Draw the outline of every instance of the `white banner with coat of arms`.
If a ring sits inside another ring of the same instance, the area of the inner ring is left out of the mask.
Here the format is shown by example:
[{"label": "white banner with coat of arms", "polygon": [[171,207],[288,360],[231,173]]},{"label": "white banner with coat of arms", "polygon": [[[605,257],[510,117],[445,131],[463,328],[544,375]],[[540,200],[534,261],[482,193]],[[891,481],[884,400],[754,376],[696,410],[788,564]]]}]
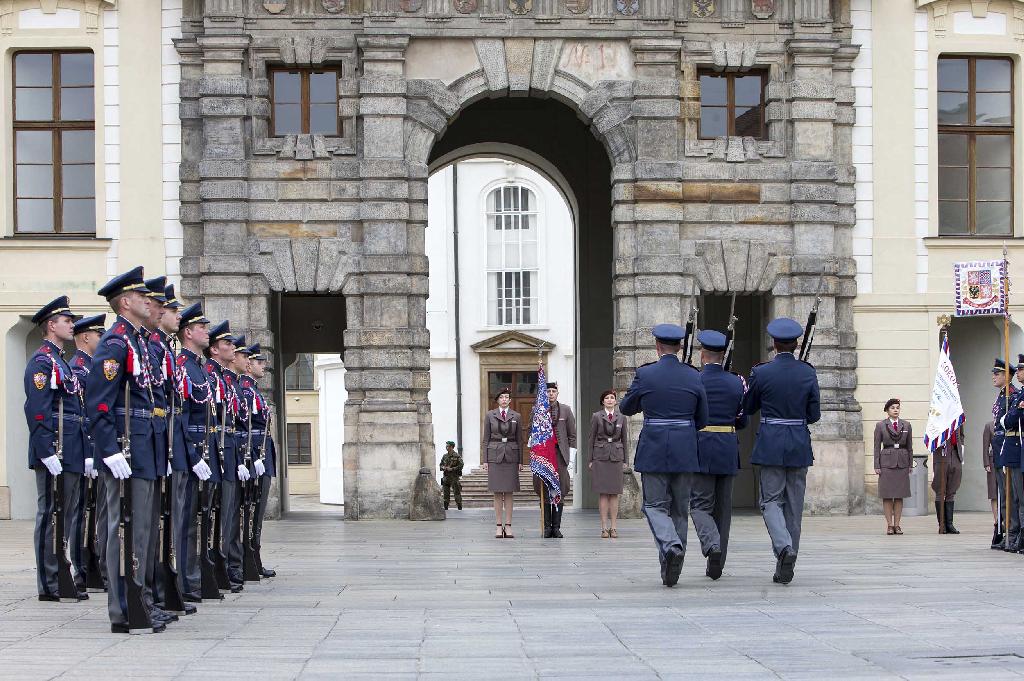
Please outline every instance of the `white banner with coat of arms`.
[{"label": "white banner with coat of arms", "polygon": [[956,317],[1006,314],[1006,279],[1005,260],[991,260],[989,261],[975,261],[954,263],[954,282],[956,298]]}]

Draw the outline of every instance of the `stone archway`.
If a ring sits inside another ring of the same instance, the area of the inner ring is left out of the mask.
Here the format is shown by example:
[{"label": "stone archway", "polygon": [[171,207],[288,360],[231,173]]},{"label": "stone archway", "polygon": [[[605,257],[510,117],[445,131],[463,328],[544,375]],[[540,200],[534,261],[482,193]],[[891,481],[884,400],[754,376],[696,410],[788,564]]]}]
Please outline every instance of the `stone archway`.
[{"label": "stone archway", "polygon": [[[800,4],[795,23],[770,24],[775,38],[723,41],[682,26],[686,40],[670,32],[615,29],[587,39],[552,37],[555,31],[522,24],[522,37],[501,38],[484,25],[441,39],[436,31],[382,34],[336,26],[333,19],[297,31],[282,17],[245,24],[242,3],[224,2],[215,7],[217,31],[191,20],[177,46],[182,57],[182,221],[186,228],[183,294],[206,299],[212,315],[229,317],[270,347],[269,291],[330,292],[346,296],[346,513],[349,518],[408,517],[411,489],[421,467],[433,459],[429,402],[429,341],[425,327],[427,264],[423,254],[426,184],[432,150],[461,119],[496,98],[558,101],[590,131],[608,158],[611,191],[612,353],[615,387],[625,389],[635,367],[653,357],[648,330],[659,321],[685,318],[691,297],[701,292],[765,292],[770,312],[802,318],[813,304],[820,274],[826,269],[815,360],[821,376],[825,417],[814,433],[818,462],[809,482],[809,506],[817,512],[850,512],[864,505],[859,408],[853,397],[855,366],[852,299],[856,293],[850,252],[854,177],[850,148],[853,114],[852,61],[858,52],[844,34],[818,31],[829,19],[820,2]],[[268,63],[304,65],[341,64],[339,138],[309,135],[269,137]],[[764,112],[768,137],[699,139],[700,69],[744,71],[757,67],[769,73]]]}]

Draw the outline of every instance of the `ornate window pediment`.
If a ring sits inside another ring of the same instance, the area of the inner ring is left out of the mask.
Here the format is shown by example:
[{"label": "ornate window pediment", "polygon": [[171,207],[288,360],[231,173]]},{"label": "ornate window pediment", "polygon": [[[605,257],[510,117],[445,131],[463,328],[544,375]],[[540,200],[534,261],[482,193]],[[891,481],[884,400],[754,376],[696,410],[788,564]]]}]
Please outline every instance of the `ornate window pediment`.
[{"label": "ornate window pediment", "polygon": [[554,347],[554,343],[517,331],[508,331],[483,340],[471,346],[474,351],[480,354],[488,354],[527,350],[536,352],[549,353]]}]

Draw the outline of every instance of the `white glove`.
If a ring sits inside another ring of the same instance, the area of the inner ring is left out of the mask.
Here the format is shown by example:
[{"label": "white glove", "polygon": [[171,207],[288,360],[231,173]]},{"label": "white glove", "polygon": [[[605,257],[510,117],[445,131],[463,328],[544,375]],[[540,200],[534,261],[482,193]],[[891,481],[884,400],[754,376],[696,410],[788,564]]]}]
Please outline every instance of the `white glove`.
[{"label": "white glove", "polygon": [[56,455],[52,455],[40,460],[44,464],[51,475],[56,476],[62,474],[62,464]]},{"label": "white glove", "polygon": [[94,472],[94,459],[90,457],[85,458],[85,469],[84,473],[86,477],[91,477]]},{"label": "white glove", "polygon": [[131,476],[132,472],[128,463],[122,453],[119,452],[115,454],[104,458],[103,460],[115,478],[119,480],[127,479]]},{"label": "white glove", "polygon": [[201,481],[206,481],[212,476],[212,472],[208,464],[204,460],[200,460],[197,464],[192,467],[192,470],[199,479]]},{"label": "white glove", "polygon": [[239,464],[237,470],[237,474],[239,481],[244,482],[250,480],[250,474],[247,468],[244,464]]},{"label": "white glove", "polygon": [[254,462],[254,467],[257,478],[265,473],[265,467],[263,461],[257,458]]}]

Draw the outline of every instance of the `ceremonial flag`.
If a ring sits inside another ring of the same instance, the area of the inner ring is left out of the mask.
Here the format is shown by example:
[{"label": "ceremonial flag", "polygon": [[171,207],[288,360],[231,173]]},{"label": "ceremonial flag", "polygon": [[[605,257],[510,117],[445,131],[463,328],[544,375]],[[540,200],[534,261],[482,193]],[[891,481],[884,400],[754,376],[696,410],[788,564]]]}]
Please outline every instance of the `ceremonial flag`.
[{"label": "ceremonial flag", "polygon": [[557,463],[556,441],[554,436],[550,414],[550,406],[546,390],[546,378],[543,362],[538,369],[537,389],[538,397],[534,404],[531,415],[531,426],[528,444],[530,451],[530,467],[533,474],[540,477],[547,489],[549,502],[557,505],[561,500],[561,493]]},{"label": "ceremonial flag", "polygon": [[958,385],[953,366],[950,360],[948,346],[948,337],[943,335],[939,361],[933,386],[927,424],[925,429],[924,444],[929,450],[934,452],[944,446],[951,438],[955,438],[956,431],[963,425],[965,417],[959,393]]},{"label": "ceremonial flag", "polygon": [[956,299],[955,316],[1005,315],[1007,310],[1006,260],[991,260],[989,261],[975,261],[954,263],[954,280]]}]

